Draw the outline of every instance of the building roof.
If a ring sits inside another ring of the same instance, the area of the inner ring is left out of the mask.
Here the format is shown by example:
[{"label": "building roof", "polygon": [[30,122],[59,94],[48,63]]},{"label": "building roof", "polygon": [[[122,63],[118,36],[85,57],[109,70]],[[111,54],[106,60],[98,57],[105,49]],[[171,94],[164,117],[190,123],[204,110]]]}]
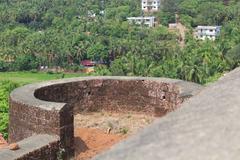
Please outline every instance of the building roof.
[{"label": "building roof", "polygon": [[221,26],[197,26],[196,29],[214,29],[221,28]]},{"label": "building roof", "polygon": [[126,19],[130,20],[141,19],[155,19],[155,17],[153,16],[145,17],[139,16],[141,17],[129,17]]},{"label": "building roof", "polygon": [[96,63],[94,61],[88,60],[83,60],[82,62],[81,60],[81,65],[86,66],[94,66]]},{"label": "building roof", "polygon": [[148,1],[146,2],[151,2],[155,1],[160,2],[160,0],[142,0],[142,2]]}]

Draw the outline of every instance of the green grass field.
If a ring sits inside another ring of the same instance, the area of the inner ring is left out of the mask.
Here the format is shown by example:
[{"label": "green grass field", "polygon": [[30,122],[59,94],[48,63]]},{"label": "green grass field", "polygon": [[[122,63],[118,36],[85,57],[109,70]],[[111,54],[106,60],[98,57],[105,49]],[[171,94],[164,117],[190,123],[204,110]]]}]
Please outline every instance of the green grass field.
[{"label": "green grass field", "polygon": [[[13,82],[21,84],[19,85],[27,84],[31,83],[44,81],[57,79],[61,79],[63,76],[63,74],[61,73],[52,73],[52,74],[41,72],[34,73],[30,72],[0,72],[0,81],[11,81]],[[65,73],[64,76],[64,78],[78,77],[83,76],[87,76],[86,74],[78,73]]]},{"label": "green grass field", "polygon": [[9,103],[8,98],[11,91],[15,88],[26,84],[44,81],[64,78],[78,77],[83,76],[87,76],[87,74],[75,73],[65,73],[64,75],[61,73],[53,73],[35,72],[37,73],[29,72],[0,72],[0,133],[2,133],[7,140],[8,134],[8,120],[9,118],[8,113]]}]

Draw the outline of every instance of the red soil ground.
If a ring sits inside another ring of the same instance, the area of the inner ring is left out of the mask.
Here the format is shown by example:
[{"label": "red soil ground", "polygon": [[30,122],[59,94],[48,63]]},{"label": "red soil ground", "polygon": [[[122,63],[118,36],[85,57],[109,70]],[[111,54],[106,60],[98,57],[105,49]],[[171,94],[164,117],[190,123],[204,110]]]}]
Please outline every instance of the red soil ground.
[{"label": "red soil ground", "polygon": [[133,113],[111,113],[102,111],[100,112],[82,113],[74,116],[75,140],[75,160],[88,160],[101,153],[111,148],[111,146],[119,142],[127,137],[131,135],[137,134],[138,131],[146,126],[152,122],[155,118],[151,116],[141,114]]},{"label": "red soil ground", "polygon": [[6,147],[8,145],[6,141],[3,137],[1,133],[0,134],[0,149]]},{"label": "red soil ground", "polygon": [[103,132],[102,130],[89,128],[77,128],[79,129],[75,129],[75,160],[88,160],[92,158],[96,155],[102,152],[107,150],[113,145],[126,138],[126,136],[118,134],[108,134]]}]

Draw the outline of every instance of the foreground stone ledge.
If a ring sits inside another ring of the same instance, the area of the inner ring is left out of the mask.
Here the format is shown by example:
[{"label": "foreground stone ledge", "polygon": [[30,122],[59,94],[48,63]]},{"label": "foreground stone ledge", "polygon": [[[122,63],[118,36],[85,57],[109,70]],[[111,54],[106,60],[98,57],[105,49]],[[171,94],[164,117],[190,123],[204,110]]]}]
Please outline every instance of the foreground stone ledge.
[{"label": "foreground stone ledge", "polygon": [[118,144],[109,151],[96,157],[95,160],[236,160],[240,159],[240,125],[239,121],[240,113],[240,67],[222,77],[218,82],[217,82],[208,86],[195,96],[188,101],[182,104],[181,108],[156,121],[137,135],[130,138],[123,142]]},{"label": "foreground stone ledge", "polygon": [[37,136],[32,136],[23,140],[17,143],[19,144],[20,149],[19,149],[15,151],[11,151],[11,150],[7,148],[3,149],[0,150],[0,159],[3,160],[28,160],[32,159],[51,160],[56,160],[59,150],[59,137],[55,136],[43,135],[35,135]]},{"label": "foreground stone ledge", "polygon": [[176,110],[182,102],[196,94],[199,93],[202,88],[201,86],[193,83],[164,78],[152,78],[130,77],[83,77],[79,78],[75,78],[58,80],[28,85],[24,86],[13,91],[10,96],[10,113],[9,136],[9,143],[17,142],[34,135],[43,134],[51,135],[59,137],[59,148],[64,148],[63,159],[68,159],[74,155],[74,131],[73,122],[74,114],[81,112],[99,111],[104,110],[114,112],[135,112],[158,116],[163,116],[169,112]]}]

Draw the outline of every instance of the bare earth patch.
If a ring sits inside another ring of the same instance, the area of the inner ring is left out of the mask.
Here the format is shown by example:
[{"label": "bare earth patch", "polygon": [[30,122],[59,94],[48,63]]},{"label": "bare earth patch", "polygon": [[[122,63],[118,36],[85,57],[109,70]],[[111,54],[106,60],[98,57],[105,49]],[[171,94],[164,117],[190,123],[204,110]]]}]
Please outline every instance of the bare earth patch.
[{"label": "bare earth patch", "polygon": [[100,153],[109,149],[113,145],[126,138],[127,136],[135,134],[141,129],[148,125],[148,124],[152,123],[155,118],[151,116],[141,114],[131,113],[126,114],[120,113],[98,112],[93,112],[89,113],[83,113],[79,114],[74,117],[75,137],[75,160],[88,160]]},{"label": "bare earth patch", "polygon": [[2,134],[0,132],[0,149],[3,148],[7,147],[8,145],[6,140],[4,139]]}]

